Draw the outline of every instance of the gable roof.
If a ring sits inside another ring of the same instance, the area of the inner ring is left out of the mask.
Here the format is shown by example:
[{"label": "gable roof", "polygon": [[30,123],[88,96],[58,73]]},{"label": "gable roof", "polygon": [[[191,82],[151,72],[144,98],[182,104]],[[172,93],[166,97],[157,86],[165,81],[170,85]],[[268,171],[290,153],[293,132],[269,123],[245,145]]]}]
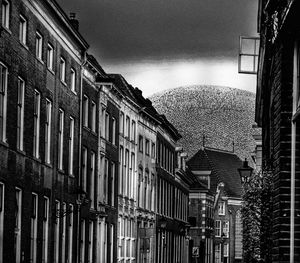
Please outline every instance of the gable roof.
[{"label": "gable roof", "polygon": [[242,167],[242,160],[234,153],[211,148],[202,148],[187,162],[188,166],[191,171],[211,171],[210,177],[211,183],[211,191],[215,193],[218,185],[221,181],[225,184],[224,189],[225,194],[229,197],[241,197],[242,193],[242,187],[240,178],[238,168]]}]

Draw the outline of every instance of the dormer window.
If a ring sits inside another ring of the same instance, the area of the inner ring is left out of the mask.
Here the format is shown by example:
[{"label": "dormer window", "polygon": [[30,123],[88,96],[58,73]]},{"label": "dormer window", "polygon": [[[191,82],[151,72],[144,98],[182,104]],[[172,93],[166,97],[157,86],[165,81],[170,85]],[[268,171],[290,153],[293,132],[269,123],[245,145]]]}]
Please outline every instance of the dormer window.
[{"label": "dormer window", "polygon": [[223,201],[219,202],[218,209],[218,214],[221,215],[225,215],[225,203],[226,202]]}]

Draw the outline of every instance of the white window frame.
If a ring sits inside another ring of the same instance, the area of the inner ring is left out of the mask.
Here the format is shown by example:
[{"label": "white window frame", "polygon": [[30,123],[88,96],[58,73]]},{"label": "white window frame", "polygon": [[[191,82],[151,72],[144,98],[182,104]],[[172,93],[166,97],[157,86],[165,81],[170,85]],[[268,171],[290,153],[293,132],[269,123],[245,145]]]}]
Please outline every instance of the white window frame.
[{"label": "white window frame", "polygon": [[22,191],[21,189],[16,187],[15,189],[15,193],[16,203],[17,207],[16,208],[17,210],[15,214],[16,215],[15,220],[16,218],[15,231],[15,247],[16,263],[20,263],[21,261],[21,242],[22,224]]},{"label": "white window frame", "polygon": [[74,208],[73,204],[70,204],[69,207],[69,214],[68,231],[68,252],[67,250],[68,256],[67,255],[68,261],[68,263],[72,263],[73,249],[73,236],[74,218],[73,219],[74,212]]},{"label": "white window frame", "polygon": [[72,117],[70,117],[69,122],[70,120],[69,135],[69,170],[68,172],[70,176],[73,176],[74,168],[73,170],[74,166],[73,164],[74,158],[74,141],[75,123],[75,119]]},{"label": "white window frame", "polygon": [[84,127],[88,127],[88,117],[89,113],[88,115],[89,111],[88,113],[89,109],[89,99],[85,94],[83,97],[83,113],[82,111],[83,117],[83,125]]},{"label": "white window frame", "polygon": [[24,141],[24,106],[25,86],[25,82],[22,78],[18,77],[18,99],[17,106],[18,110],[17,117],[17,148],[21,151],[23,151]]},{"label": "white window frame", "polygon": [[7,115],[7,94],[8,74],[8,69],[5,65],[0,62],[0,141],[6,143],[7,138],[6,137],[6,133]]},{"label": "white window frame", "polygon": [[63,156],[64,132],[64,110],[60,108],[59,111],[59,115],[58,122],[59,120],[58,129],[58,168],[59,170],[63,170]]},{"label": "white window frame", "polygon": [[130,139],[130,118],[127,114],[126,116],[125,123],[125,138],[126,136],[129,141]]},{"label": "white window frame", "polygon": [[36,35],[36,57],[40,60],[42,60],[43,46],[43,37],[37,30]]},{"label": "white window frame", "polygon": [[38,196],[36,193],[32,193],[31,198],[32,198],[31,203],[32,207],[31,208],[31,231],[30,238],[31,242],[30,249],[30,262],[35,263],[37,262],[37,232],[38,214]]},{"label": "white window frame", "polygon": [[112,144],[115,145],[116,143],[116,122],[115,118],[112,118]]},{"label": "white window frame", "polygon": [[229,257],[229,244],[227,243],[224,244],[223,255],[225,257]]},{"label": "white window frame", "polygon": [[10,2],[6,0],[3,0],[2,3],[2,26],[7,29],[9,29],[10,23]]},{"label": "white window frame", "polygon": [[5,197],[5,187],[4,183],[0,182],[0,262],[3,262],[3,243],[4,225],[4,221]]},{"label": "white window frame", "polygon": [[43,226],[43,232],[42,249],[42,262],[44,263],[48,263],[48,247],[49,229],[49,198],[45,196],[44,196],[43,202],[44,200],[44,207]]},{"label": "white window frame", "polygon": [[72,92],[76,93],[76,70],[73,68],[71,68],[70,71],[70,88]]},{"label": "white window frame", "polygon": [[112,223],[110,226],[110,263],[114,263],[114,252],[113,254],[114,250],[114,226]]},{"label": "white window frame", "polygon": [[93,101],[91,101],[91,130],[94,132],[96,132],[96,108],[97,110],[96,103]]},{"label": "white window frame", "polygon": [[90,180],[89,184],[90,184],[89,188],[89,192],[91,203],[91,208],[94,208],[95,194],[95,185],[96,167],[96,153],[92,151],[91,152],[90,170]]},{"label": "white window frame", "polygon": [[60,201],[56,200],[55,201],[55,216],[54,233],[54,263],[58,263],[59,261],[59,257],[60,239]]},{"label": "white window frame", "polygon": [[86,147],[82,147],[82,165],[81,182],[82,190],[86,192],[87,192],[87,149]]},{"label": "white window frame", "polygon": [[19,39],[22,44],[26,46],[27,42],[27,19],[22,15],[20,15],[19,26]]},{"label": "white window frame", "polygon": [[229,232],[230,230],[229,225],[229,221],[228,220],[224,220],[223,223],[223,232],[226,238],[229,238]]},{"label": "white window frame", "polygon": [[40,137],[40,112],[41,96],[40,92],[37,90],[35,90],[34,93],[34,130],[33,149],[33,156],[38,159],[39,159],[40,155],[39,147]]},{"label": "white window frame", "polygon": [[218,208],[218,215],[225,215],[225,205],[226,207],[225,201],[219,201]]},{"label": "white window frame", "polygon": [[214,250],[215,258],[215,263],[221,263],[221,252],[222,254],[221,247],[221,243],[219,243],[215,245],[215,252]]},{"label": "white window frame", "polygon": [[221,220],[215,220],[215,236],[217,237],[221,237],[222,229]]},{"label": "white window frame", "polygon": [[120,124],[119,131],[121,135],[124,135],[124,112],[120,112]]},{"label": "white window frame", "polygon": [[51,163],[51,138],[52,120],[52,102],[48,99],[46,99],[46,111],[45,130],[45,162],[49,164]]},{"label": "white window frame", "polygon": [[62,57],[60,57],[60,79],[65,85],[66,83],[66,62],[64,58]]},{"label": "white window frame", "polygon": [[136,140],[136,123],[133,119],[132,121],[132,125],[131,130],[132,128],[131,135],[131,139],[134,143]]},{"label": "white window frame", "polygon": [[54,56],[54,50],[53,46],[49,43],[48,42],[47,49],[47,68],[51,71],[53,72]]}]

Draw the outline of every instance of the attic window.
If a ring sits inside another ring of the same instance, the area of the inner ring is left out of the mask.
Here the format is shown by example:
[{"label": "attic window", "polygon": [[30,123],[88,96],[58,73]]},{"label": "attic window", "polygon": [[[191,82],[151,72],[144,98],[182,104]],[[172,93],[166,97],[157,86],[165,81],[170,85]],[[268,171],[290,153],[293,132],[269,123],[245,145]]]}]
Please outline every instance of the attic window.
[{"label": "attic window", "polygon": [[221,215],[225,215],[225,203],[226,202],[223,201],[219,202],[218,209],[218,214]]}]

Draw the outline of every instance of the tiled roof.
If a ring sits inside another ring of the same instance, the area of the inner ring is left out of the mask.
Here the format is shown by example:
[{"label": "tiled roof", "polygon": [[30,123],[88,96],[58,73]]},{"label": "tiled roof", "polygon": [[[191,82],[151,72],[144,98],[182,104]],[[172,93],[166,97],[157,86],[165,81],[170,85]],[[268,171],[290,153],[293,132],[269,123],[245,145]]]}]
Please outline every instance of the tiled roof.
[{"label": "tiled roof", "polygon": [[187,162],[188,166],[191,171],[211,171],[211,191],[215,192],[218,184],[221,182],[225,183],[224,190],[227,196],[234,197],[241,197],[242,193],[242,187],[238,170],[238,168],[242,167],[242,160],[240,159],[233,153],[216,149],[208,148],[202,148]]}]

